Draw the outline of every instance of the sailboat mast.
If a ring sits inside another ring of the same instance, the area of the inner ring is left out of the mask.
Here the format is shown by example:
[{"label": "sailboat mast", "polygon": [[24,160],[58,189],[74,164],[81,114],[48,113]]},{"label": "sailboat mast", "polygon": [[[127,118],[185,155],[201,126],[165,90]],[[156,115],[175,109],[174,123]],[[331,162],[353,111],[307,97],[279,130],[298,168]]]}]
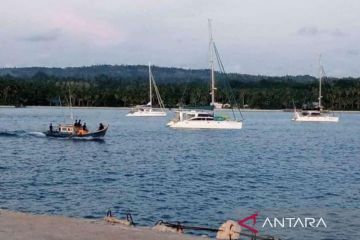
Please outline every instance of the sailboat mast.
[{"label": "sailboat mast", "polygon": [[209,105],[214,106],[215,104],[215,74],[214,70],[213,49],[213,39],[212,34],[211,19],[208,19],[209,31],[209,62],[211,74],[211,104]]},{"label": "sailboat mast", "polygon": [[151,84],[152,79],[150,78],[152,78],[151,69],[151,64],[150,61],[148,65],[149,71],[149,96],[150,100],[149,103],[151,107],[152,105],[152,82]]},{"label": "sailboat mast", "polygon": [[323,67],[321,61],[321,54],[319,57],[319,95],[318,102],[320,111],[322,108],[321,102],[322,96],[321,92],[322,88],[321,89],[322,83],[323,71]]},{"label": "sailboat mast", "polygon": [[70,113],[70,117],[73,121],[73,117],[72,104],[72,98],[71,100],[72,96],[71,98],[70,83],[69,85],[69,107]]}]

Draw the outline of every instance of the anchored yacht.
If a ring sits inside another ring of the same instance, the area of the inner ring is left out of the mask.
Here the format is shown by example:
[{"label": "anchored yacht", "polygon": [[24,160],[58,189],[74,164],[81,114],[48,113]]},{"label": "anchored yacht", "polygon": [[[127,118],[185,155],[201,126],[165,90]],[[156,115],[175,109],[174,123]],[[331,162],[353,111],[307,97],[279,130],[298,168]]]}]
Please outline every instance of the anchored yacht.
[{"label": "anchored yacht", "polygon": [[[158,89],[153,75],[151,69],[151,65],[149,62],[149,98],[150,100],[148,104],[144,105],[139,105],[132,109],[126,116],[133,117],[163,117],[167,115],[165,111],[165,108]],[[160,107],[159,109],[153,108],[152,105],[153,94],[152,91],[152,84],[154,87],[156,96],[158,100]]]},{"label": "anchored yacht", "polygon": [[[236,116],[233,109],[234,120],[227,117],[219,116],[215,116],[215,111],[191,110],[181,109],[176,112],[175,118],[166,125],[172,128],[187,129],[242,129],[242,120],[236,120]],[[210,105],[212,109],[217,108],[222,105],[215,101],[215,76],[214,55],[219,63],[220,71],[225,74],[225,71],[213,39],[212,35],[211,24],[211,20],[209,20],[209,52],[211,79],[211,101]],[[240,115],[241,113],[239,109]]]},{"label": "anchored yacht", "polygon": [[324,76],[324,69],[321,63],[321,57],[320,55],[319,62],[319,93],[318,102],[316,107],[312,109],[303,109],[299,112],[297,111],[295,107],[294,108],[294,115],[292,120],[294,121],[301,122],[337,122],[339,121],[339,117],[334,115],[334,113],[331,113],[323,110],[322,104],[321,101],[322,97],[321,90],[322,80]]},{"label": "anchored yacht", "polygon": [[304,122],[337,122],[339,121],[339,117],[331,113],[326,113],[321,110],[304,110],[300,112],[301,113],[295,111],[294,114],[293,121]]},{"label": "anchored yacht", "polygon": [[214,111],[210,111],[188,110],[180,110],[176,112],[176,117],[166,125],[173,128],[181,128],[202,129],[242,129],[242,121],[233,121],[221,116],[214,116]]}]

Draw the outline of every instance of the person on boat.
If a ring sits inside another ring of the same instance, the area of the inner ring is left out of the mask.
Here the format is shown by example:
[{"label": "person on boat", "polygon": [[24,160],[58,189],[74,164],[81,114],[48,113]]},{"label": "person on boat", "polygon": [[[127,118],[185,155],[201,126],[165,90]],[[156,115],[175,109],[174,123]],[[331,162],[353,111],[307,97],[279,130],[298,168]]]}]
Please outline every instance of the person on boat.
[{"label": "person on boat", "polygon": [[87,128],[86,123],[84,123],[82,127],[80,125],[80,130],[75,133],[79,135],[80,135],[80,136],[88,133],[89,132]]},{"label": "person on boat", "polygon": [[74,125],[76,128],[78,126],[78,122],[76,118]]},{"label": "person on boat", "polygon": [[49,126],[49,130],[52,134],[53,130],[53,126],[51,122]]},{"label": "person on boat", "polygon": [[100,131],[104,129],[104,125],[101,123],[100,122],[98,130]]},{"label": "person on boat", "polygon": [[80,127],[82,126],[81,121],[81,119],[79,119],[78,124],[77,126]]},{"label": "person on boat", "polygon": [[87,123],[84,123],[82,129],[83,127],[83,131],[88,132],[88,130],[86,124]]}]

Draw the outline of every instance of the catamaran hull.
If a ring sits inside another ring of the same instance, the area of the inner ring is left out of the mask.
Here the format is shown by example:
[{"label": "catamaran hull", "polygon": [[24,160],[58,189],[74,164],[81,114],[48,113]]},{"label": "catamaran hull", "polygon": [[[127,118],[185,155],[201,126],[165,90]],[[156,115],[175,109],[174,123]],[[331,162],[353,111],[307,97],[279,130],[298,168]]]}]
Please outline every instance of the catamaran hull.
[{"label": "catamaran hull", "polygon": [[63,133],[55,131],[52,132],[48,131],[43,133],[48,137],[58,138],[71,139],[100,139],[104,137],[107,131],[108,127],[107,127],[102,130],[101,130],[94,132],[90,132],[86,134],[78,135],[80,134],[75,134]]},{"label": "catamaran hull", "polygon": [[335,116],[302,116],[299,114],[297,112],[292,120],[298,122],[334,122],[334,123],[339,121],[339,117]]},{"label": "catamaran hull", "polygon": [[184,121],[171,121],[166,125],[172,128],[187,129],[242,129],[242,122],[240,121],[190,121],[186,120]]},{"label": "catamaran hull", "polygon": [[298,118],[294,118],[291,120],[298,122],[337,122],[339,121],[339,117],[300,117]]},{"label": "catamaran hull", "polygon": [[166,112],[159,112],[153,111],[151,112],[137,112],[129,113],[125,116],[132,117],[165,117],[167,115]]}]

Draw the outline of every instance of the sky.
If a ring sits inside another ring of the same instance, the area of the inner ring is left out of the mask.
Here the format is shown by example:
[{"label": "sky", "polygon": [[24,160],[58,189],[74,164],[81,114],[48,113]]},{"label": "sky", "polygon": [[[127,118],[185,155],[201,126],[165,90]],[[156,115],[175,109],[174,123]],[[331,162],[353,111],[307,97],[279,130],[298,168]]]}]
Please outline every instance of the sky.
[{"label": "sky", "polygon": [[80,0],[2,0],[0,10],[0,67],[15,67],[44,66],[53,67],[84,66],[100,64],[144,64],[151,63],[160,66],[190,68],[208,68],[208,19],[212,18],[213,35],[227,72],[261,75],[318,75],[318,58],[321,53],[326,75],[338,77],[349,76],[360,77],[360,1],[356,0],[201,0],[104,0],[100,1]]}]

